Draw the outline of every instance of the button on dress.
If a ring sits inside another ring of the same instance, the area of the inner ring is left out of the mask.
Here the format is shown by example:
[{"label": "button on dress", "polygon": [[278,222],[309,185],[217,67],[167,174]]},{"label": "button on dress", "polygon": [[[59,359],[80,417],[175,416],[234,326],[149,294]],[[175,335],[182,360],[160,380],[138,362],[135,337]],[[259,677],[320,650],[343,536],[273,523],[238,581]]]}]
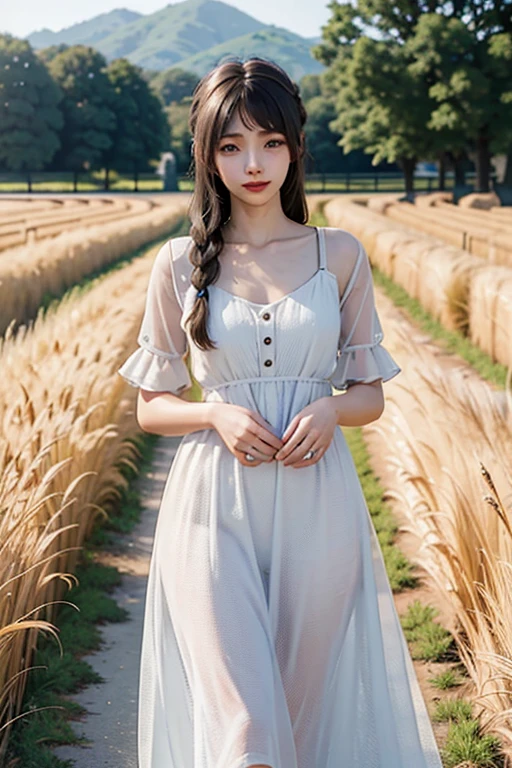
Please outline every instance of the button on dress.
[{"label": "button on dress", "polygon": [[[297,469],[277,461],[246,467],[227,448],[217,431],[210,427],[183,436],[168,475],[159,510],[147,587],[139,682],[138,739],[139,768],[244,768],[257,763],[279,768],[441,768],[442,763],[396,610],[377,538],[351,454],[341,429],[336,429],[330,447],[316,463]],[[197,294],[190,282],[189,236],[173,238],[160,249],[153,263],[137,348],[118,371],[134,387],[180,394],[192,384],[184,356],[188,348],[192,373],[203,389],[203,400],[237,404],[260,413],[280,438],[293,417],[311,402],[359,382],[388,381],[402,370],[382,345],[383,333],[375,305],[370,263],[362,243],[343,296],[339,296],[337,277],[327,269],[324,228],[316,228],[319,251],[318,269],[309,279],[275,301],[259,305],[214,284],[209,286],[207,329],[218,349],[203,351],[194,345],[184,323]]]}]

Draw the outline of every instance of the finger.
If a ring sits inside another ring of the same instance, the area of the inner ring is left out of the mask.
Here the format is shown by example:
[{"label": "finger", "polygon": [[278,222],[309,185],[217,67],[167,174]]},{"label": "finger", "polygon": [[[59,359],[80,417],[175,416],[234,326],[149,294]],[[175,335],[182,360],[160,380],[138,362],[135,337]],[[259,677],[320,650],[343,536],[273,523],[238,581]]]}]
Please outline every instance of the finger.
[{"label": "finger", "polygon": [[[308,466],[317,462],[320,456],[320,452],[323,450],[323,446],[317,441],[308,448],[302,449],[302,445],[298,447],[297,458],[290,458],[287,463],[287,466],[299,467],[300,466]],[[315,451],[314,456],[310,459],[304,459],[304,455],[306,455],[309,450]]]},{"label": "finger", "polygon": [[256,448],[253,443],[243,442],[239,442],[237,448],[241,452],[245,455],[247,453],[255,457],[256,459],[264,461],[269,461],[274,459],[274,454],[266,453]]},{"label": "finger", "polygon": [[234,449],[236,458],[245,466],[254,467],[252,466],[257,466],[264,462],[260,460],[256,459],[253,461],[248,461],[244,451],[239,451],[238,449]]},{"label": "finger", "polygon": [[308,451],[314,447],[316,441],[313,439],[306,439],[298,445],[287,457],[287,458],[283,460],[283,464],[286,466],[293,464],[302,460],[304,456]]},{"label": "finger", "polygon": [[285,444],[292,435],[296,428],[299,422],[299,417],[297,414],[288,425],[284,433],[281,438]]},{"label": "finger", "polygon": [[299,427],[290,439],[284,444],[283,448],[279,450],[277,456],[278,460],[281,460],[290,456],[297,446],[303,442],[304,440],[311,439],[307,434],[304,427],[301,428]]},{"label": "finger", "polygon": [[327,448],[323,447],[318,449],[313,448],[316,452],[312,459],[308,460],[302,460],[293,464],[291,468],[299,468],[313,465],[319,461],[325,453],[326,449]]},{"label": "finger", "polygon": [[283,446],[283,440],[276,435],[269,429],[270,425],[258,413],[254,413],[253,418],[256,423],[251,431],[251,433],[255,435],[260,439],[270,445],[277,450]]},{"label": "finger", "polygon": [[258,457],[262,456],[266,459],[271,458],[273,459],[276,452],[276,449],[270,446],[255,436],[251,434],[250,439],[245,441],[239,440],[237,446],[239,450],[243,450],[258,456]]},{"label": "finger", "polygon": [[272,459],[279,448],[270,445],[266,442],[255,435],[251,434],[249,446],[251,446],[259,452],[264,454],[266,456],[272,456]]}]

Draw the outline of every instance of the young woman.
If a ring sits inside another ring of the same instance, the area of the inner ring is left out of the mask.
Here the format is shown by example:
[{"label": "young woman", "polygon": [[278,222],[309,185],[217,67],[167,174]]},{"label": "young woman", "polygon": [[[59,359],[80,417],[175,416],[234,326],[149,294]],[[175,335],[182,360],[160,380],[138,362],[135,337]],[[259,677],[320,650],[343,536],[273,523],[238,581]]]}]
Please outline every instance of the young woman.
[{"label": "young woman", "polygon": [[[162,435],[184,435],[169,472],[160,508],[148,581],[140,676],[138,738],[139,768],[441,768],[441,761],[398,619],[377,539],[350,452],[339,425],[360,426],[379,418],[384,406],[382,384],[401,370],[381,344],[383,334],[375,307],[370,263],[361,242],[346,230],[309,227],[303,174],[305,112],[296,84],[273,62],[255,58],[222,63],[202,79],[195,90],[190,115],[196,183],[190,207],[190,236],[170,239],[160,250],[153,265],[137,349],[118,371],[132,385],[138,387],[137,416],[141,429]],[[182,398],[192,381],[183,357],[188,350],[192,373],[204,391],[201,403]]]}]

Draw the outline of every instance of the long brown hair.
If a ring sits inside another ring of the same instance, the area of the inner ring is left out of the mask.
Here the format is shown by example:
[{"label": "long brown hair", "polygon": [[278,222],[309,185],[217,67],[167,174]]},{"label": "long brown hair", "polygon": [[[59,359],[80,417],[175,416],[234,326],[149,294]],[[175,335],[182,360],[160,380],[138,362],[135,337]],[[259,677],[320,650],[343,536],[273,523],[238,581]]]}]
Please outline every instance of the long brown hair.
[{"label": "long brown hair", "polygon": [[275,130],[286,135],[291,159],[287,175],[280,191],[282,210],[288,218],[304,225],[309,218],[304,187],[304,161],[305,147],[301,132],[307,116],[298,87],[281,67],[271,61],[257,57],[252,57],[244,62],[238,59],[221,63],[202,78],[194,90],[189,119],[189,126],[193,140],[193,158],[191,166],[194,176],[195,185],[188,213],[191,222],[190,233],[193,243],[188,256],[193,268],[190,282],[199,291],[205,289],[203,294],[197,297],[187,318],[191,337],[197,346],[203,350],[217,348],[207,334],[208,298],[207,286],[216,281],[220,273],[219,255],[224,244],[221,228],[229,219],[231,211],[229,191],[215,170],[215,150],[225,128],[237,110],[246,129],[258,126],[266,130]]}]

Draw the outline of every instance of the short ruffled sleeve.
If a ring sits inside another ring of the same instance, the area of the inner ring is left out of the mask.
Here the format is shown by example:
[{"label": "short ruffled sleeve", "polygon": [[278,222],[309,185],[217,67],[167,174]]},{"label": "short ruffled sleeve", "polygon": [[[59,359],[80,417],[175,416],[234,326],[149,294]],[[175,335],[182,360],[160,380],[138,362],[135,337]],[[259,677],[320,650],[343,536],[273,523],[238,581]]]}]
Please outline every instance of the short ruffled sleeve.
[{"label": "short ruffled sleeve", "polygon": [[180,324],[182,309],[176,294],[173,271],[171,245],[169,240],[161,248],[157,254],[151,270],[146,297],[145,309],[137,341],[139,346],[117,371],[130,385],[155,392],[168,392],[178,394],[192,386],[191,378],[183,357],[188,349],[186,335]]},{"label": "short ruffled sleeve", "polygon": [[329,380],[334,388],[342,391],[357,383],[371,383],[380,379],[387,381],[400,373],[401,369],[382,345],[383,332],[375,304],[371,266],[363,245],[359,240],[359,252],[355,266],[340,302],[340,336],[336,366]]}]

